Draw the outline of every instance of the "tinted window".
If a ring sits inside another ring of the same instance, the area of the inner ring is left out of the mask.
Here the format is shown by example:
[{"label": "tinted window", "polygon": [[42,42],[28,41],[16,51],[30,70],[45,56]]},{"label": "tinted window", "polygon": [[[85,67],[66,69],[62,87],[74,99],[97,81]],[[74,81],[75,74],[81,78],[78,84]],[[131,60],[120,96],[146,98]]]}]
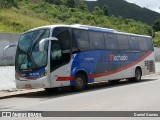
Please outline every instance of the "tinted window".
[{"label": "tinted window", "polygon": [[90,31],[87,33],[89,34],[90,48],[93,49],[105,49],[105,45],[103,33]]},{"label": "tinted window", "polygon": [[71,40],[72,50],[71,48],[72,52],[73,53],[78,52],[79,48],[78,50],[77,42],[74,35],[73,28],[71,29],[69,29],[69,33],[70,31],[72,42]]},{"label": "tinted window", "polygon": [[147,38],[147,40],[148,50],[149,50],[153,51],[154,49],[153,50],[153,45],[152,38]]},{"label": "tinted window", "polygon": [[66,30],[56,36],[57,37],[59,42],[60,42],[62,49],[63,50],[70,49],[70,36],[68,30]]},{"label": "tinted window", "polygon": [[106,49],[117,49],[117,43],[116,36],[117,35],[113,34],[108,33],[110,34],[104,33],[105,42],[106,46]]},{"label": "tinted window", "polygon": [[64,31],[68,29],[65,27],[56,27],[53,31],[52,36],[55,37]]},{"label": "tinted window", "polygon": [[51,59],[50,69],[51,67],[51,72],[56,69],[60,67],[61,66],[65,65],[66,64],[70,61],[70,52],[62,52],[67,50],[62,50],[61,46],[59,42],[60,41],[51,41],[51,53],[50,51],[51,55],[50,53],[51,58],[50,61]]},{"label": "tinted window", "polygon": [[130,36],[129,39],[129,43],[131,51],[132,50],[139,50],[139,46],[138,41],[136,37]]},{"label": "tinted window", "polygon": [[117,36],[118,46],[119,49],[129,49],[129,47],[128,36],[126,35],[122,35],[118,34]]},{"label": "tinted window", "polygon": [[89,50],[89,46],[88,35],[87,31],[83,30],[79,30],[75,29],[74,32],[75,38],[77,42],[78,46],[81,51],[84,51]]},{"label": "tinted window", "polygon": [[61,46],[62,50],[65,50],[70,49],[70,45],[71,41],[70,35],[68,29],[69,28],[63,27],[58,27],[54,29],[52,35],[52,36],[57,38]]},{"label": "tinted window", "polygon": [[139,45],[140,50],[148,50],[147,39],[146,38],[138,37]]}]

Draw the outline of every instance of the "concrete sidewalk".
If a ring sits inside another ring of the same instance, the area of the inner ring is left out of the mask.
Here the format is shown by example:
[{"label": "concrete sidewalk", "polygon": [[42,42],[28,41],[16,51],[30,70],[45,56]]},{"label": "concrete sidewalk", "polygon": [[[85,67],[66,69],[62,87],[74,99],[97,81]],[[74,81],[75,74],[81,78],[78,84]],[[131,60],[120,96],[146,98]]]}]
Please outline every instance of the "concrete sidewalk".
[{"label": "concrete sidewalk", "polygon": [[19,90],[15,89],[17,90],[5,91],[0,91],[0,99],[2,99],[14,97],[25,94],[38,92],[43,91],[45,90],[42,88],[38,89],[34,89],[24,90],[26,89]]}]

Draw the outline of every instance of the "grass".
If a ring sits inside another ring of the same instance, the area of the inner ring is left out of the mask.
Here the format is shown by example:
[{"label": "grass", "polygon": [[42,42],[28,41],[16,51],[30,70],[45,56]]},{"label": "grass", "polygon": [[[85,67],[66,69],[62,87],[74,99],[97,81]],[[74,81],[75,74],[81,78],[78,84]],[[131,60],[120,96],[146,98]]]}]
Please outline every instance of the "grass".
[{"label": "grass", "polygon": [[9,10],[0,10],[0,32],[5,32],[20,33],[25,31],[29,29],[35,28],[35,27],[47,25],[54,24],[53,22],[45,20],[35,17],[19,13],[15,11]]}]

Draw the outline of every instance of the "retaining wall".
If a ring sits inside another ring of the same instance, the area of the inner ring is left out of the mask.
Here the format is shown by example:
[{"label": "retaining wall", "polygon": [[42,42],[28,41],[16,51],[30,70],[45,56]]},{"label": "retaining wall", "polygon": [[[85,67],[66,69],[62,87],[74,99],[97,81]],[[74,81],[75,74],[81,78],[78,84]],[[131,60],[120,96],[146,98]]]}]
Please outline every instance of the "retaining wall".
[{"label": "retaining wall", "polygon": [[15,45],[17,45],[19,38],[19,34],[7,33],[0,33],[0,63],[1,67],[3,65],[14,65],[15,61],[15,59],[16,47],[12,47],[8,49],[7,49],[6,53],[6,57],[3,56],[3,50],[6,46],[14,44]]}]

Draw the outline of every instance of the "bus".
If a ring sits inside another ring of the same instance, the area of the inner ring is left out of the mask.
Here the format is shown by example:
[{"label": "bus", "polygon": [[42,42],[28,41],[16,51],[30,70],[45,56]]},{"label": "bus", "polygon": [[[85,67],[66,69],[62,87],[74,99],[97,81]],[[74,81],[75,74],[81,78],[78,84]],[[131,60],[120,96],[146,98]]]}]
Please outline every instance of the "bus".
[{"label": "bus", "polygon": [[91,26],[77,24],[75,25],[53,25],[40,27],[29,30],[20,35],[19,41],[17,47],[15,61],[15,72],[16,84],[17,88],[21,89],[42,88],[49,90],[55,88],[69,86],[76,91],[80,91],[84,90],[87,86],[89,84],[100,82],[112,82],[110,83],[118,82],[123,79],[127,79],[131,81],[140,81],[142,75],[148,75],[155,72],[155,62],[153,41],[151,36],[141,35],[119,32],[113,29]]}]

